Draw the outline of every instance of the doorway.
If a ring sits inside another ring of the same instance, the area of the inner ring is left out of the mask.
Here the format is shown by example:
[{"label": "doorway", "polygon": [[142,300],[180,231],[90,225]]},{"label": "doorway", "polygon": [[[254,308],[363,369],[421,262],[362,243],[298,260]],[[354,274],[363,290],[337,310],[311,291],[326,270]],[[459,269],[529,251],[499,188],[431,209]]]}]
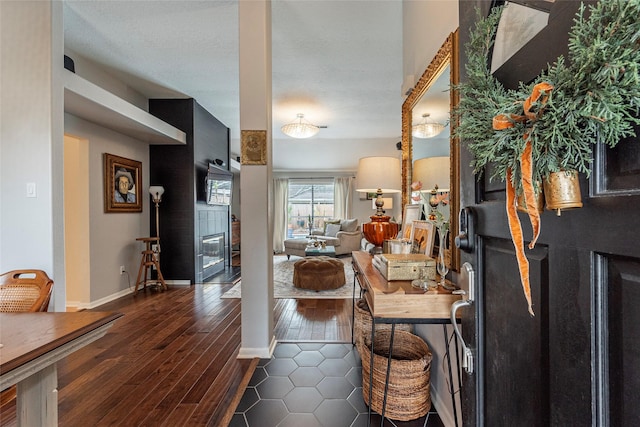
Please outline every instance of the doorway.
[{"label": "doorway", "polygon": [[66,311],[76,311],[87,307],[90,301],[90,246],[89,185],[89,145],[87,140],[65,134],[64,139],[64,239],[65,260]]}]

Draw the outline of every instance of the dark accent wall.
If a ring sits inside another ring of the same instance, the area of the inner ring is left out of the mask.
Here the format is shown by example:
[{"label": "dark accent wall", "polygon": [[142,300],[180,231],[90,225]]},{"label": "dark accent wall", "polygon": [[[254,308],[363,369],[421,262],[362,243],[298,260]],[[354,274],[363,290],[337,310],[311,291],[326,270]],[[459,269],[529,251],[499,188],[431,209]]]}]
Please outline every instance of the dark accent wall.
[{"label": "dark accent wall", "polygon": [[[202,275],[202,267],[201,236],[221,233],[225,233],[225,242],[230,242],[230,208],[226,206],[210,206],[205,203],[204,181],[209,163],[216,159],[223,159],[228,170],[229,162],[229,129],[193,99],[151,99],[149,103],[149,112],[159,118],[185,132],[187,136],[187,144],[183,146],[165,145],[150,145],[150,185],[162,185],[165,189],[160,208],[161,267],[164,277],[169,280],[190,280],[192,284],[206,280]],[[155,207],[151,212],[151,235],[155,235]],[[230,249],[227,243],[226,252],[226,264],[230,263]]]}]

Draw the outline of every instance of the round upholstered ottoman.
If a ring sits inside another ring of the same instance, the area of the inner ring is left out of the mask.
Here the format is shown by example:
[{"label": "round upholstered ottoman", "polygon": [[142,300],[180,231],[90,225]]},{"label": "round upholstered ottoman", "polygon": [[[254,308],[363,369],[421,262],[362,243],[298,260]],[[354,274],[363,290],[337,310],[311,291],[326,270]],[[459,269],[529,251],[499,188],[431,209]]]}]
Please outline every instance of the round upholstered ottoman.
[{"label": "round upholstered ottoman", "polygon": [[334,258],[323,256],[317,257],[309,257],[296,261],[294,265],[293,283],[295,287],[305,289],[315,290],[317,291],[341,288],[346,282],[343,262]]}]

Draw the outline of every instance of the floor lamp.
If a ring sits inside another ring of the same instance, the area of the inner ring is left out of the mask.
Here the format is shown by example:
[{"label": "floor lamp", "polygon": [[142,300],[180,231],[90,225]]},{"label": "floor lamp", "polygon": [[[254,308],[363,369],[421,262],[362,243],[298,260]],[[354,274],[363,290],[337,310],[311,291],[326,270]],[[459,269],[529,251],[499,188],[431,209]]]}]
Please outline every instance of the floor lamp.
[{"label": "floor lamp", "polygon": [[159,204],[161,201],[162,196],[165,190],[163,186],[149,186],[149,193],[151,194],[153,202],[155,203],[155,214],[156,236],[158,238],[157,245],[157,253],[161,252],[160,251],[160,247],[159,226]]},{"label": "floor lamp", "polygon": [[356,192],[376,193],[376,200],[375,205],[377,208],[376,214],[370,216],[371,222],[362,225],[363,234],[368,241],[374,245],[373,253],[381,253],[384,240],[396,238],[400,227],[397,223],[389,222],[390,216],[386,215],[383,209],[384,205],[384,201],[382,195],[385,193],[397,193],[401,192],[401,172],[400,159],[393,157],[366,157],[360,159],[356,179]]}]

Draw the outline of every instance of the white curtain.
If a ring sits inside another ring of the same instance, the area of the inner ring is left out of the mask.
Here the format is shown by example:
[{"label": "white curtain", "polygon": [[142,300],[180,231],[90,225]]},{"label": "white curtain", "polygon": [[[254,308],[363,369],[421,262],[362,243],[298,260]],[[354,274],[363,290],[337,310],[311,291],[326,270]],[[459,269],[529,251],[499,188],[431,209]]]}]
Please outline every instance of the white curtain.
[{"label": "white curtain", "polygon": [[274,253],[280,253],[284,252],[284,241],[286,237],[288,222],[288,214],[287,210],[288,202],[288,179],[284,178],[274,179],[274,224],[273,247]]},{"label": "white curtain", "polygon": [[352,194],[354,183],[354,177],[337,177],[334,181],[334,217],[341,219],[348,219],[352,218]]}]

